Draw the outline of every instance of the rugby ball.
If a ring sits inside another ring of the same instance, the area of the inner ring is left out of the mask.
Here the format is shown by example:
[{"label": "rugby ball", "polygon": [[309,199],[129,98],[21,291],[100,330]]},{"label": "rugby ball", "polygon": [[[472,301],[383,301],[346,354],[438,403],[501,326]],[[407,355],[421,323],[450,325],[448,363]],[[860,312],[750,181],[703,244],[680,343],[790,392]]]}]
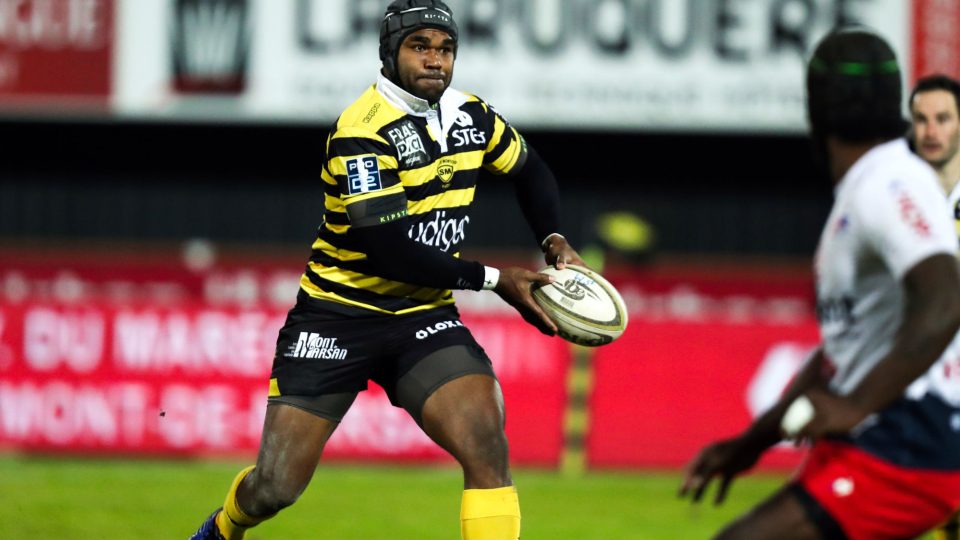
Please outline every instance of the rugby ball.
[{"label": "rugby ball", "polygon": [[575,265],[566,265],[564,269],[558,271],[553,265],[539,271],[554,277],[554,282],[535,289],[532,294],[536,302],[556,324],[561,337],[575,344],[587,346],[598,346],[607,344],[618,338],[625,330],[628,320],[627,310],[622,298],[615,288],[601,276],[589,269]]}]

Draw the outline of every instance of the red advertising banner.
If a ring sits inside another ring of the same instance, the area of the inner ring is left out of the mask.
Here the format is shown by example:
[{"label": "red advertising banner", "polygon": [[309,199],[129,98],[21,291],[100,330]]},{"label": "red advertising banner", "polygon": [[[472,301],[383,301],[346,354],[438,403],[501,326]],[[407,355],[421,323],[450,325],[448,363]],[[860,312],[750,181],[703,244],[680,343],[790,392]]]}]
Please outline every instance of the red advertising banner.
[{"label": "red advertising banner", "polygon": [[[216,308],[195,304],[167,308],[116,306],[107,303],[53,304],[27,302],[0,306],[0,445],[30,450],[123,453],[252,453],[257,448],[266,401],[266,386],[278,331],[286,312],[266,309]],[[463,318],[494,361],[510,412],[508,431],[514,462],[542,465],[556,465],[562,445],[561,423],[565,401],[565,379],[571,351],[563,341],[546,338],[514,316],[476,316]],[[428,439],[402,409],[391,407],[383,391],[371,384],[371,390],[361,395],[327,446],[326,458],[415,459],[445,459],[445,454]]]},{"label": "red advertising banner", "polygon": [[[704,446],[719,438],[734,435],[775,402],[807,354],[819,341],[811,303],[812,285],[805,269],[740,268],[732,272],[719,268],[691,273],[681,271],[640,273],[615,282],[631,306],[631,323],[625,335],[612,344],[598,349],[593,359],[594,384],[589,402],[591,419],[586,445],[590,467],[681,467]],[[803,453],[787,445],[769,455],[763,465],[781,468],[796,465]]]},{"label": "red advertising banner", "polygon": [[941,73],[960,79],[960,34],[957,30],[960,26],[960,4],[954,0],[914,0],[912,4],[913,8],[913,80],[911,84],[919,78],[937,73]]},{"label": "red advertising banner", "polygon": [[[594,361],[596,382],[590,402],[592,420],[587,442],[589,461],[593,467],[681,466],[694,457],[703,446],[719,438],[735,435],[747,426],[751,420],[774,402],[807,353],[817,342],[816,324],[797,326],[659,323],[638,323],[619,341],[598,351]],[[789,448],[771,455],[768,464],[778,466],[795,465],[800,454]]]},{"label": "red advertising banner", "polygon": [[[253,454],[259,444],[268,378],[277,332],[293,299],[301,261],[288,262],[262,255],[250,260],[206,257],[203,249],[191,249],[185,258],[139,251],[129,259],[90,250],[74,253],[7,252],[0,256],[0,447],[58,452],[153,454]],[[670,266],[607,270],[607,275],[624,296],[632,318],[626,334],[613,344],[591,350],[592,385],[586,404],[589,419],[585,445],[589,467],[679,467],[711,440],[735,433],[776,400],[807,352],[818,340],[812,305],[812,283],[806,266]],[[513,463],[552,467],[558,465],[564,444],[563,428],[572,348],[564,341],[540,335],[494,294],[466,292],[457,295],[462,318],[493,361],[504,391],[508,414],[507,429]],[[406,461],[449,460],[400,409],[390,406],[383,390],[373,385],[359,397],[326,448],[326,458]],[[774,453],[765,464],[781,468],[796,463],[800,453],[787,447]]]},{"label": "red advertising banner", "polygon": [[111,88],[111,72],[114,35],[114,0],[0,0],[0,104],[28,104],[61,103],[61,99],[82,103],[106,104]]}]

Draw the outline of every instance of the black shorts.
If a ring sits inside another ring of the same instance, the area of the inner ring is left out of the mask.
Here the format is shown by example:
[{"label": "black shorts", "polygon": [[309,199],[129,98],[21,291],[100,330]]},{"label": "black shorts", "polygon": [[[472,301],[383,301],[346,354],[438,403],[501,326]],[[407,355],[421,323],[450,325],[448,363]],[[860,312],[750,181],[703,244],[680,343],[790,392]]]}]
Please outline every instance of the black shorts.
[{"label": "black shorts", "polygon": [[468,329],[460,320],[456,308],[451,306],[405,315],[384,315],[373,313],[366,317],[340,317],[323,309],[323,304],[301,293],[279,334],[271,376],[270,395],[272,401],[281,396],[314,397],[328,395],[350,395],[366,389],[370,379],[383,387],[394,406],[409,406],[398,399],[397,382],[419,362],[433,352],[453,347],[468,348],[475,366],[465,365],[463,361],[455,361],[446,374],[443,367],[430,367],[431,377],[446,381],[459,374],[474,373],[493,374],[491,363]]}]

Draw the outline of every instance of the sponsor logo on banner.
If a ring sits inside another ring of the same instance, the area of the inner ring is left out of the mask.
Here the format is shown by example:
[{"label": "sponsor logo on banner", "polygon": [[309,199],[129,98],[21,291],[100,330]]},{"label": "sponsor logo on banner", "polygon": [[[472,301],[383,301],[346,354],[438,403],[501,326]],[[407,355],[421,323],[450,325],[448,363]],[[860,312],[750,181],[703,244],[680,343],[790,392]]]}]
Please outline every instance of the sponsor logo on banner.
[{"label": "sponsor logo on banner", "polygon": [[409,168],[426,164],[428,161],[428,156],[419,133],[413,123],[408,120],[406,120],[389,129],[387,133],[397,150],[399,159],[404,166]]},{"label": "sponsor logo on banner", "polygon": [[355,195],[375,191],[382,189],[378,161],[376,156],[364,156],[347,160],[346,162],[348,186],[348,195]]},{"label": "sponsor logo on banner", "polygon": [[[457,60],[456,87],[496,101],[512,123],[538,128],[670,128],[805,131],[803,66],[813,44],[834,25],[859,22],[871,26],[888,39],[902,59],[911,52],[911,5],[925,4],[930,20],[939,19],[937,5],[953,7],[948,0],[806,0],[802,1],[638,0],[475,0],[455,4],[462,54]],[[256,39],[243,41],[252,48],[246,72],[248,86],[243,100],[205,114],[228,114],[263,120],[332,121],[375,80],[379,69],[378,30],[384,3],[370,0],[249,0],[248,14],[255,17]],[[152,2],[129,2],[129,28],[120,34],[136,49],[145,35],[169,41],[169,28],[156,31],[156,17],[137,15],[150,12]],[[166,96],[154,85],[119,84],[132,92],[123,98],[124,112],[154,112]],[[219,37],[209,39],[236,47],[225,35],[236,35],[237,23],[220,23]],[[120,79],[142,77],[144,71],[168,69],[132,64],[122,72]],[[200,114],[196,108],[170,108],[172,115]],[[195,0],[187,5],[218,4],[223,0]],[[957,47],[930,47],[928,51],[956,51]],[[940,32],[945,38],[957,24],[948,24]],[[133,52],[128,56],[142,63],[146,57]],[[144,55],[156,47],[143,46]]]},{"label": "sponsor logo on banner", "polygon": [[297,343],[293,347],[293,351],[289,356],[296,358],[314,358],[323,359],[344,360],[348,353],[347,349],[339,347],[336,343],[338,338],[321,337],[318,333],[300,332]]},{"label": "sponsor logo on banner", "polygon": [[0,105],[5,97],[16,97],[19,104],[25,99],[39,103],[55,98],[60,105],[66,100],[77,100],[78,105],[89,103],[89,98],[97,98],[96,102],[106,104],[105,98],[110,94],[113,51],[114,19],[114,0],[0,0]]},{"label": "sponsor logo on banner", "polygon": [[177,0],[175,6],[175,16],[171,33],[174,75],[174,87],[178,92],[219,93],[241,93],[246,86],[246,73],[251,36],[248,25],[248,0]]}]

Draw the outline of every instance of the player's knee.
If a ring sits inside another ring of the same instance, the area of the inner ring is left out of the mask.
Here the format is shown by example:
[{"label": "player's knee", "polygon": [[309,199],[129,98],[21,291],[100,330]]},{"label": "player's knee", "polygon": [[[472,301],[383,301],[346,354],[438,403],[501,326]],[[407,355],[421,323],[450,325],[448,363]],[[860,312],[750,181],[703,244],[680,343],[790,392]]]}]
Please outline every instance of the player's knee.
[{"label": "player's knee", "polygon": [[508,443],[503,427],[502,416],[498,414],[481,414],[472,418],[468,436],[462,447],[462,461],[466,461],[473,467],[484,467],[496,470],[505,470],[508,460]]},{"label": "player's knee", "polygon": [[249,510],[256,515],[270,515],[290,506],[296,502],[307,486],[307,481],[287,475],[265,473],[261,472],[256,478],[251,494],[253,499],[252,506]]}]

